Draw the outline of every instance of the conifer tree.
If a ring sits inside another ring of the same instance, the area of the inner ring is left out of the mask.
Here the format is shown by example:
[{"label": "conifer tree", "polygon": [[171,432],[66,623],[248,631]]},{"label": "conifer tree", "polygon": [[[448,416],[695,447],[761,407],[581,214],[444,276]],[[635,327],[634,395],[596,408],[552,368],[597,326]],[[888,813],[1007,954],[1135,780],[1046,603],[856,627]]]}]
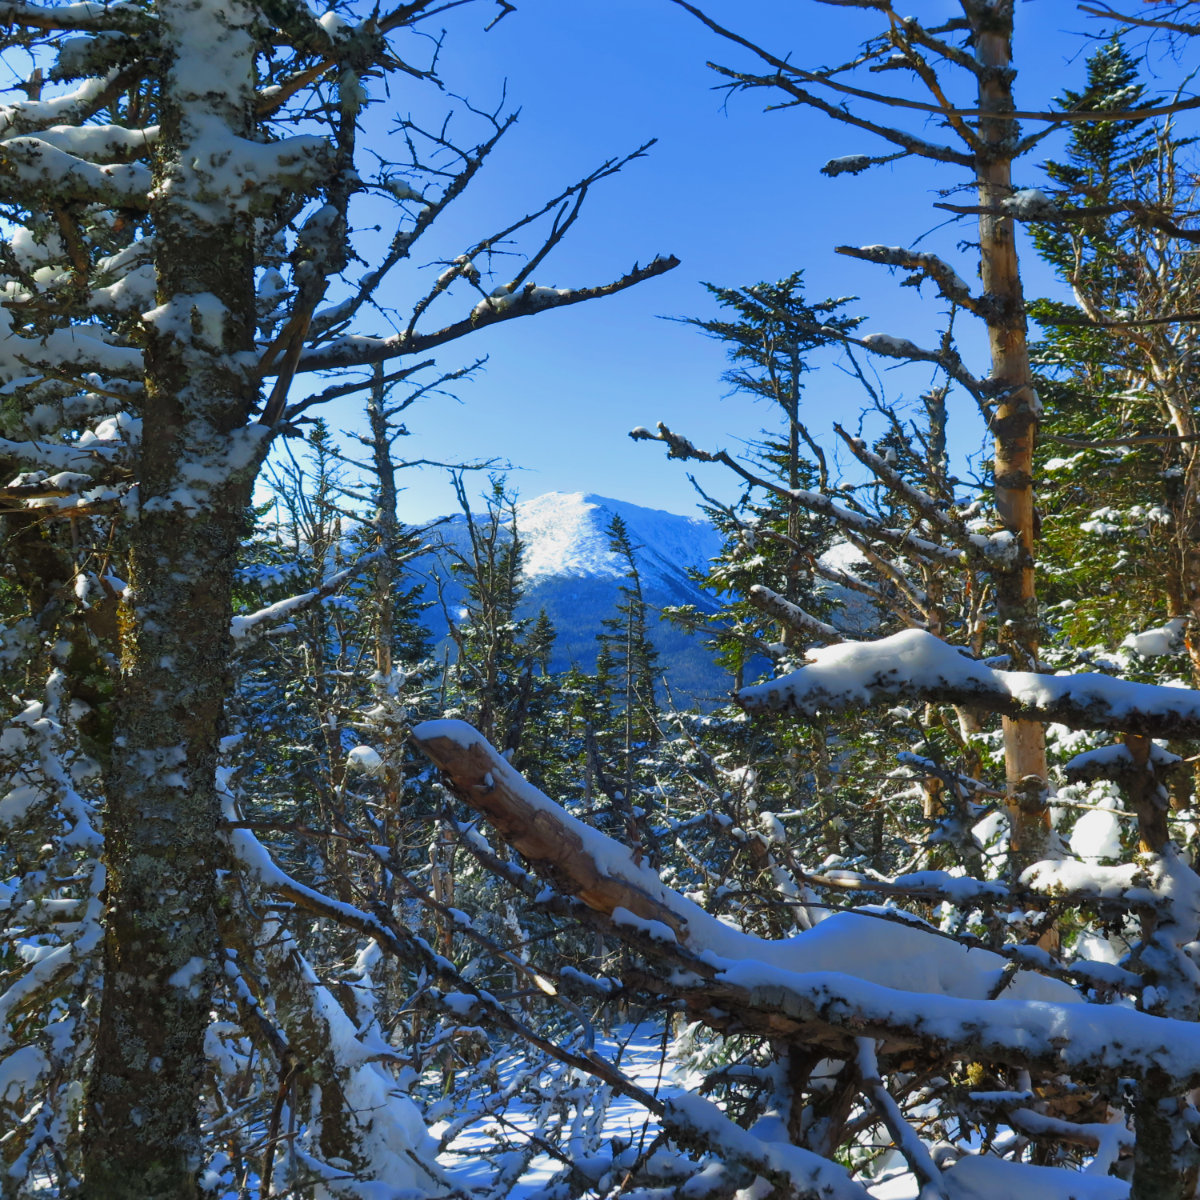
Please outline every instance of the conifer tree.
[{"label": "conifer tree", "polygon": [[[817,556],[828,547],[832,526],[783,492],[822,486],[829,478],[824,453],[801,416],[805,387],[815,352],[837,342],[836,332],[851,332],[861,321],[844,313],[845,300],[807,301],[800,271],[775,283],[760,282],[740,289],[705,285],[728,315],[714,318],[687,318],[686,322],[724,343],[731,366],[722,377],[736,395],[746,395],[769,406],[771,422],[752,443],[751,459],[759,473],[783,490],[776,492],[749,480],[738,504],[731,509],[709,503],[705,510],[728,539],[726,552],[703,581],[717,599],[717,611],[705,622],[713,627],[721,661],[730,667],[740,687],[747,663],[758,655],[760,672],[781,648],[798,646],[798,631],[762,612],[763,591],[752,592],[752,588],[767,589],[787,602],[824,616],[828,605],[816,590]],[[675,610],[673,619],[695,627],[703,620],[698,613]]]},{"label": "conifer tree", "polygon": [[610,551],[616,555],[624,571],[613,616],[605,619],[597,639],[603,670],[598,666],[597,674],[611,680],[621,724],[618,739],[603,739],[620,766],[626,796],[633,788],[635,758],[640,748],[652,748],[659,738],[657,697],[658,655],[649,635],[648,606],[644,598],[636,553],[627,525],[620,515],[614,514],[606,530]]},{"label": "conifer tree", "polygon": [[519,747],[519,753],[513,756],[524,772],[540,786],[559,786],[562,780],[561,766],[568,754],[558,740],[566,732],[558,710],[560,702],[560,681],[551,670],[551,657],[557,634],[552,621],[543,607],[528,628],[524,641],[524,664],[520,678],[518,698],[513,721],[514,727],[509,740]]},{"label": "conifer tree", "polygon": [[[1193,307],[1200,285],[1188,227],[1195,205],[1194,150],[1168,123],[1109,120],[1074,124],[1065,160],[1046,163],[1058,217],[1033,229],[1037,248],[1072,292],[1075,303],[1041,299],[1030,309],[1046,331],[1038,350],[1046,430],[1041,457],[1047,477],[1043,533],[1047,548],[1048,597],[1061,628],[1079,644],[1117,649],[1131,629],[1135,646],[1190,649],[1192,679],[1200,683],[1200,646],[1195,629],[1200,612],[1200,564],[1194,547],[1200,531],[1200,452],[1195,413],[1197,326],[1172,317]],[[1081,110],[1133,111],[1153,103],[1140,79],[1140,64],[1120,40],[1113,38],[1088,58],[1086,87],[1064,93],[1063,102]],[[1135,639],[1151,625],[1160,629],[1157,638]]]},{"label": "conifer tree", "polygon": [[[827,487],[830,481],[825,452],[803,418],[805,391],[821,350],[840,343],[839,334],[851,333],[862,320],[845,312],[846,300],[808,301],[799,270],[776,282],[761,282],[741,288],[706,287],[725,313],[714,318],[690,318],[686,322],[724,344],[731,366],[722,377],[736,397],[746,396],[767,406],[769,424],[751,441],[742,494],[735,505],[722,505],[705,497],[704,510],[725,537],[723,553],[696,580],[712,597],[712,611],[704,614],[691,607],[668,609],[667,616],[686,627],[709,631],[720,662],[731,670],[737,688],[793,666],[811,639],[827,640],[839,636],[831,620],[837,607],[835,586],[845,587],[846,572],[820,558],[837,539],[849,550],[846,532],[796,499],[800,492]],[[820,816],[812,824],[824,854],[840,852],[847,821],[836,799],[826,730],[748,723],[729,711],[710,737],[731,765],[753,773],[754,804],[765,812],[813,808]],[[875,620],[885,619],[878,609],[863,600]],[[735,807],[746,800],[735,787]]]},{"label": "conifer tree", "polygon": [[460,613],[446,612],[449,632],[458,653],[452,671],[456,706],[497,745],[514,754],[519,750],[524,727],[523,704],[527,697],[533,662],[544,661],[548,650],[546,626],[531,640],[532,618],[517,616],[525,593],[522,575],[524,547],[517,524],[515,498],[507,489],[503,476],[493,476],[482,514],[472,511],[461,472],[455,475],[455,486],[467,533],[467,544],[463,550],[447,548],[451,573],[466,593]]}]

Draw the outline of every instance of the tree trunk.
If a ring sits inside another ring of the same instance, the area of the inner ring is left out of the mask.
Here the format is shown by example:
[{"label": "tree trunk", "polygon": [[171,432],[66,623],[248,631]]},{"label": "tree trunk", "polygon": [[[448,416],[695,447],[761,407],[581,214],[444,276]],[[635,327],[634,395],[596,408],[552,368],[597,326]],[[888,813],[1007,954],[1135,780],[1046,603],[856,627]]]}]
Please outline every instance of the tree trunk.
[{"label": "tree trunk", "polygon": [[373,381],[367,405],[367,413],[371,438],[372,463],[376,480],[377,493],[375,517],[377,558],[374,565],[375,618],[377,623],[375,646],[376,669],[381,679],[388,680],[393,670],[392,647],[394,632],[393,610],[396,587],[396,556],[399,527],[397,508],[396,466],[391,454],[388,419],[385,411],[386,397],[382,364],[376,364],[373,370]]},{"label": "tree trunk", "polygon": [[[978,101],[984,116],[979,123],[980,146],[976,155],[977,183],[982,212],[979,223],[982,285],[991,307],[987,322],[992,363],[995,499],[1000,520],[1019,545],[1019,558],[1011,568],[996,570],[993,574],[1001,641],[1017,670],[1036,670],[1039,634],[1034,568],[1035,538],[1033,459],[1038,407],[1027,346],[1025,311],[1012,219],[994,211],[1012,196],[1011,158],[1017,135],[1012,88],[1011,46],[1013,11],[1012,0],[995,3],[965,0],[964,8],[972,24],[978,60],[985,70],[980,77]],[[1035,721],[1004,718],[1004,737],[1012,865],[1015,871],[1042,856],[1047,841],[1049,818],[1045,802],[1046,760],[1044,728]]]},{"label": "tree trunk", "polygon": [[[87,1110],[84,1194],[91,1200],[176,1200],[197,1195],[197,1174],[202,1164],[198,1114],[217,935],[215,916],[218,806],[214,777],[223,706],[228,690],[232,572],[265,430],[246,427],[258,389],[234,354],[252,349],[253,322],[252,224],[248,213],[232,211],[219,185],[220,152],[247,130],[254,100],[250,10],[231,0],[218,12],[181,0],[161,0],[162,41],[169,64],[163,85],[162,136],[152,196],[159,307],[148,322],[138,513],[131,523],[131,583],[121,661],[106,820],[108,887],[104,988]],[[226,68],[218,71],[207,58],[216,46]]]}]

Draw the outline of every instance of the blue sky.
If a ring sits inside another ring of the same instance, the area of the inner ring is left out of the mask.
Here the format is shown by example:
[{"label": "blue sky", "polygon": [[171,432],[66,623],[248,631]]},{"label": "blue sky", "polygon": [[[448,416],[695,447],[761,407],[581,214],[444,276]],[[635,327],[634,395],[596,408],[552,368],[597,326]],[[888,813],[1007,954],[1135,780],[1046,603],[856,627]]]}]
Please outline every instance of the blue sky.
[{"label": "blue sky", "polygon": [[[932,209],[936,189],[961,182],[953,169],[916,161],[878,168],[858,177],[824,178],[818,168],[833,155],[879,152],[879,143],[805,110],[764,113],[765,93],[724,98],[706,59],[742,66],[750,60],[668,0],[518,0],[517,9],[485,35],[481,28],[494,11],[482,3],[449,13],[441,70],[448,89],[485,108],[495,105],[503,88],[522,116],[455,211],[441,244],[448,259],[484,229],[524,213],[601,162],[658,137],[649,154],[597,188],[570,237],[536,273],[538,284],[565,286],[603,282],[660,252],[683,260],[675,271],[617,296],[506,324],[467,339],[438,359],[442,369],[486,353],[487,369],[460,389],[461,404],[436,399],[411,412],[403,452],[414,458],[507,460],[511,484],[526,498],[548,491],[588,491],[678,512],[694,512],[695,497],[680,463],[667,462],[660,447],[628,440],[628,429],[662,420],[702,445],[734,447],[757,434],[770,415],[744,397],[726,397],[724,351],[696,330],[661,318],[715,313],[701,281],[735,286],[804,269],[809,299],[854,294],[867,331],[885,331],[928,344],[939,329],[939,304],[901,288],[886,270],[835,255],[838,243],[921,243],[950,257],[964,278],[974,279],[974,259],[954,245],[972,233],[969,223],[935,230],[946,218]],[[844,60],[873,28],[870,16],[808,0],[714,0],[705,8],[713,18],[808,66]],[[1072,32],[1097,30],[1070,0],[1026,0],[1018,5],[1022,103],[1034,107],[1083,79],[1086,44]],[[835,421],[855,423],[865,398],[831,358],[810,378],[806,406],[814,433]],[[414,522],[453,509],[453,494],[443,472],[406,472],[403,517]],[[929,372],[903,369],[882,377],[890,399],[899,402],[929,384]],[[963,400],[956,444],[965,452],[980,436]],[[927,25],[956,11],[949,0],[914,5]],[[700,481],[717,495],[734,495],[720,468],[710,468]],[[350,405],[326,413],[334,427],[354,427],[356,410]],[[1031,263],[1026,292],[1043,293],[1052,285]],[[962,343],[978,364],[982,342],[969,336]],[[1032,160],[1017,182],[1037,183]]]}]

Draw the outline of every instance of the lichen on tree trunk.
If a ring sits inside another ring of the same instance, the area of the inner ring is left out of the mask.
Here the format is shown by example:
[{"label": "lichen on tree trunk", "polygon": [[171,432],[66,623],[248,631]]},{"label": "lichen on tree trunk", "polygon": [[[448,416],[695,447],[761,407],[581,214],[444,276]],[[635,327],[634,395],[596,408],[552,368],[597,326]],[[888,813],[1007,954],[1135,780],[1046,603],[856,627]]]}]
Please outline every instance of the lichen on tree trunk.
[{"label": "lichen on tree trunk", "polygon": [[[105,822],[108,877],[104,987],[85,1131],[85,1193],[89,1200],[173,1200],[198,1195],[200,1090],[217,939],[215,908],[218,807],[214,779],[224,700],[228,692],[232,572],[265,432],[248,426],[258,389],[239,354],[253,347],[253,246],[250,214],[224,202],[217,154],[249,131],[254,85],[250,10],[235,2],[216,7],[199,0],[162,0],[158,7],[166,63],[161,83],[162,132],[151,199],[159,307],[147,322],[142,447],[137,512],[130,524],[131,569],[127,630],[123,638]],[[199,61],[217,50],[223,70]]]}]

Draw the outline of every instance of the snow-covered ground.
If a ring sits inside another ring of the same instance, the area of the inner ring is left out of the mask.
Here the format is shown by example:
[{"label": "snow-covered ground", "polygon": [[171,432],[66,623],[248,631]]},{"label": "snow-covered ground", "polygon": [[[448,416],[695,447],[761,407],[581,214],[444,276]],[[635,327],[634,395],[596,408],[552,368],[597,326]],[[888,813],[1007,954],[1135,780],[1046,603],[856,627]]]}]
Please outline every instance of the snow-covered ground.
[{"label": "snow-covered ground", "polygon": [[[575,1086],[563,1089],[567,1106],[541,1103],[531,1087],[502,1105],[499,1112],[487,1112],[489,1096],[479,1096],[479,1116],[461,1130],[439,1159],[457,1185],[465,1189],[486,1187],[495,1177],[498,1164],[493,1153],[503,1138],[518,1145],[538,1136],[546,1122],[562,1121],[571,1132],[562,1139],[578,1163],[590,1158],[593,1171],[601,1167],[595,1160],[597,1144],[611,1147],[613,1138],[633,1149],[635,1156],[652,1143],[659,1131],[656,1119],[634,1100],[616,1094],[608,1097],[601,1124],[594,1128],[590,1109],[606,1087],[595,1078],[576,1073]],[[627,1079],[663,1101],[686,1090],[671,1063],[664,1062],[662,1025],[647,1022],[617,1026],[610,1032],[596,1031],[594,1052],[621,1071]],[[561,1171],[564,1164],[548,1153],[537,1154],[505,1194],[516,1200],[526,1200]],[[514,1084],[527,1060],[516,1054],[499,1067],[497,1097]],[[431,1127],[431,1134],[440,1138],[453,1117]]]},{"label": "snow-covered ground", "polygon": [[[654,1142],[660,1131],[657,1121],[635,1102],[620,1096],[610,1096],[601,1122],[594,1122],[587,1108],[595,1105],[603,1085],[579,1075],[576,1089],[565,1088],[568,1104],[557,1108],[540,1103],[532,1094],[509,1101],[496,1116],[482,1111],[464,1126],[440,1159],[455,1183],[466,1191],[494,1186],[497,1168],[518,1160],[520,1145],[537,1136],[547,1122],[561,1121],[566,1134],[560,1143],[572,1160],[599,1181],[602,1172],[635,1159]],[[965,1153],[942,1176],[945,1200],[1126,1200],[1129,1184],[1107,1174],[1107,1157],[1078,1173],[1012,1161],[998,1156]],[[609,1033],[596,1033],[595,1050],[631,1081],[664,1101],[697,1089],[699,1074],[664,1058],[663,1027],[655,1021],[619,1026]],[[921,1200],[921,1185],[894,1149],[876,1161],[876,1181],[860,1180],[871,1200]],[[564,1163],[549,1153],[534,1154],[523,1171],[500,1193],[491,1190],[491,1196],[531,1200],[563,1169]],[[524,1060],[514,1056],[500,1069],[498,1094],[516,1079]],[[610,1177],[596,1194],[610,1194],[619,1182]],[[606,1151],[614,1146],[626,1149],[615,1165]],[[507,1140],[513,1148],[496,1155],[497,1143]],[[436,1137],[449,1125],[448,1119],[431,1129]]]}]

